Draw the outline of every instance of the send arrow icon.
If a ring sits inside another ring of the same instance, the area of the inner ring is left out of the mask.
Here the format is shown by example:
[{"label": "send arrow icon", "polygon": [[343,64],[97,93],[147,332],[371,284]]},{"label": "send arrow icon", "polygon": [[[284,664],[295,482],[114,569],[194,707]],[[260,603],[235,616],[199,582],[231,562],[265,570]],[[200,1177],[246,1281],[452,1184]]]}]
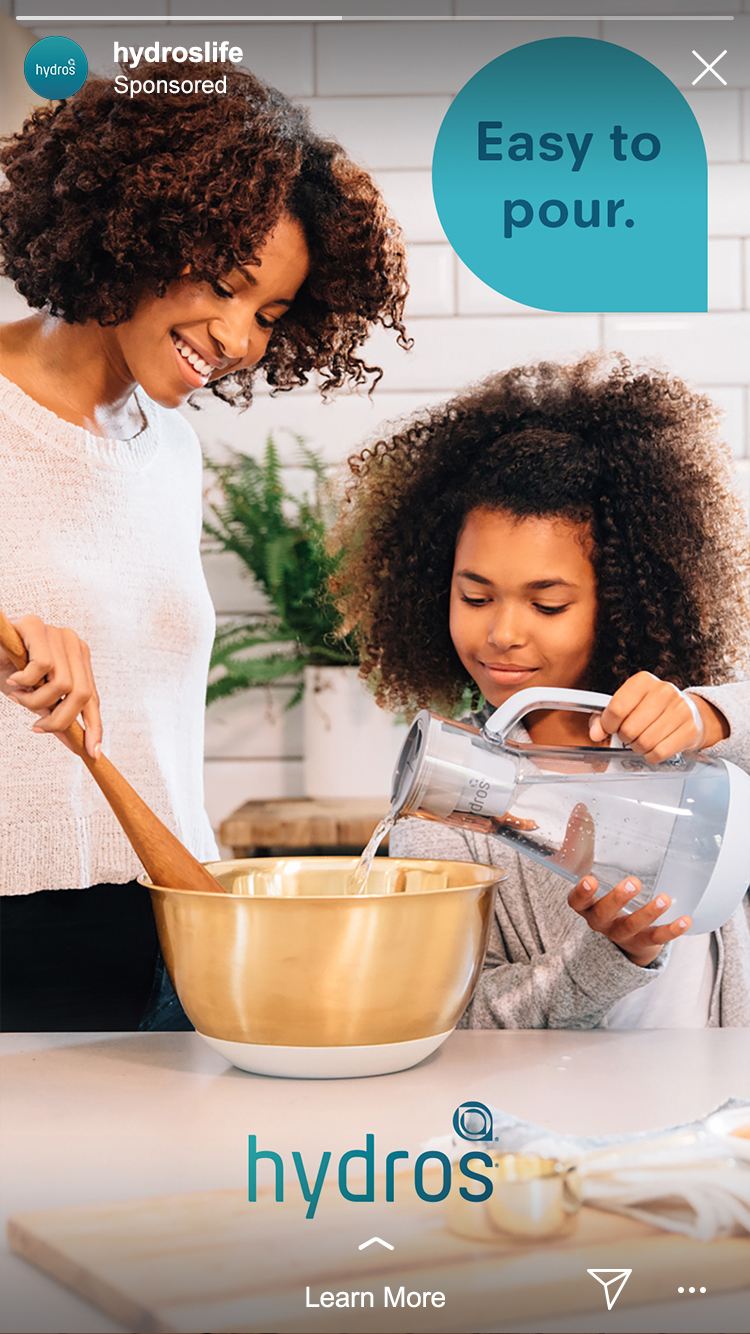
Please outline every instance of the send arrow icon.
[{"label": "send arrow icon", "polygon": [[612,1309],[624,1286],[632,1272],[632,1269],[587,1269],[588,1273],[604,1286],[608,1311]]}]

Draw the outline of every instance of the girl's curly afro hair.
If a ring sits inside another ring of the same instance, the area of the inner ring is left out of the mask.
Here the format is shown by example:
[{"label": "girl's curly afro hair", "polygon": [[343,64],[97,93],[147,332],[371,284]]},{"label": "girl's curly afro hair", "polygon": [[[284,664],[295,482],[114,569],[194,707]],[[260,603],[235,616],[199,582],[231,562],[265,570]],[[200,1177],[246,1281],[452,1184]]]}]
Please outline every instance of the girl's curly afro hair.
[{"label": "girl's curly afro hair", "polygon": [[[0,153],[7,183],[0,195],[0,243],[4,257],[2,269],[29,303],[75,324],[93,319],[106,326],[128,321],[143,296],[159,296],[189,268],[192,278],[214,282],[237,265],[257,262],[262,243],[285,210],[304,227],[312,268],[287,317],[277,323],[261,367],[269,384],[280,390],[307,383],[309,372],[319,372],[324,391],[380,376],[356,354],[374,323],[396,330],[400,345],[408,346],[402,319],[407,286],[402,238],[370,176],[351,161],[340,146],[313,133],[306,112],[248,72],[223,65],[190,65],[191,81],[226,79],[226,93],[172,93],[165,91],[171,78],[184,76],[184,66],[167,64],[139,69],[140,82],[155,81],[156,94],[122,95],[111,80],[91,78],[72,99],[36,110]],[[214,394],[231,401],[251,401],[252,373],[245,371],[210,386]]]},{"label": "girl's curly afro hair", "polygon": [[445,404],[422,412],[395,435],[375,443],[349,459],[351,478],[335,539],[341,554],[334,586],[346,629],[357,629],[363,676],[374,675],[379,702],[388,707],[456,709],[471,682],[454,649],[449,635],[449,597],[456,541],[468,513],[476,508],[503,510],[515,516],[560,516],[590,524],[599,611],[592,677],[597,689],[612,692],[637,670],[647,670],[678,685],[722,683],[745,673],[750,662],[747,519],[733,487],[730,457],[716,437],[716,413],[709,401],[668,374],[635,371],[621,355],[608,362],[594,355],[568,366],[544,363],[495,375]]}]

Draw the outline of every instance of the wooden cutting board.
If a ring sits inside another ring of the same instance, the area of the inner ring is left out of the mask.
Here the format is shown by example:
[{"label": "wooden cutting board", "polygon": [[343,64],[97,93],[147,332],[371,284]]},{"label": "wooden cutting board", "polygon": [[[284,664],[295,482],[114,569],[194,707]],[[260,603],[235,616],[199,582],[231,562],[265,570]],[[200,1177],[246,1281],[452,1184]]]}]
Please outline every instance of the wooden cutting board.
[{"label": "wooden cutting board", "polygon": [[[376,1183],[375,1204],[343,1202],[334,1183],[323,1188],[315,1219],[307,1221],[298,1186],[286,1183],[284,1204],[265,1194],[251,1205],[244,1190],[213,1191],[26,1213],[10,1219],[8,1231],[12,1249],[132,1330],[144,1334],[331,1334],[458,1333],[490,1326],[592,1311],[607,1316],[605,1290],[586,1270],[629,1268],[633,1271],[617,1300],[618,1308],[662,1301],[700,1301],[687,1295],[688,1286],[705,1287],[710,1294],[746,1287],[750,1276],[750,1239],[733,1239],[704,1244],[660,1232],[642,1224],[586,1208],[577,1215],[574,1231],[563,1239],[524,1244],[485,1244],[456,1237],[444,1226],[443,1205],[417,1200],[410,1173],[397,1179],[396,1203],[385,1204],[382,1177]],[[444,1306],[384,1308],[385,1286],[396,1296],[403,1285],[405,1294],[441,1291],[446,1297]],[[373,1292],[373,1307],[306,1306],[306,1288],[317,1303],[322,1292]],[[393,1245],[393,1252],[376,1245],[359,1252],[359,1244],[376,1234]],[[438,1190],[425,1171],[425,1189]]]}]

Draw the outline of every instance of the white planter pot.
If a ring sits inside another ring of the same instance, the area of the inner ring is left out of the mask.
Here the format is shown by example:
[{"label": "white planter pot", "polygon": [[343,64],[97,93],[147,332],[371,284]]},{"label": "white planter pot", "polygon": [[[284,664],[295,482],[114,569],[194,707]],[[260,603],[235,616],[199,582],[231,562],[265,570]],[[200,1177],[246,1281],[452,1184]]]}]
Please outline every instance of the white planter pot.
[{"label": "white planter pot", "polygon": [[357,667],[305,668],[304,713],[304,767],[305,795],[311,798],[375,797],[383,799],[385,813],[390,794],[392,772],[408,729],[405,723],[396,722],[393,715],[379,708],[358,675]]}]

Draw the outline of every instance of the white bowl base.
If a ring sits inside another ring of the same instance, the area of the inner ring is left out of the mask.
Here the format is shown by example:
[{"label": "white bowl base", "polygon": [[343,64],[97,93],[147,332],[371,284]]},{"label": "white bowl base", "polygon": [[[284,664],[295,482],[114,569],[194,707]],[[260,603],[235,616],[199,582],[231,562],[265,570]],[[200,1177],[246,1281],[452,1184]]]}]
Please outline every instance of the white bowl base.
[{"label": "white bowl base", "polygon": [[453,1030],[437,1035],[404,1042],[363,1046],[338,1046],[316,1047],[262,1045],[222,1040],[198,1033],[203,1039],[233,1065],[249,1072],[278,1077],[310,1079],[333,1079],[366,1077],[397,1072],[414,1066],[438,1048]]}]

